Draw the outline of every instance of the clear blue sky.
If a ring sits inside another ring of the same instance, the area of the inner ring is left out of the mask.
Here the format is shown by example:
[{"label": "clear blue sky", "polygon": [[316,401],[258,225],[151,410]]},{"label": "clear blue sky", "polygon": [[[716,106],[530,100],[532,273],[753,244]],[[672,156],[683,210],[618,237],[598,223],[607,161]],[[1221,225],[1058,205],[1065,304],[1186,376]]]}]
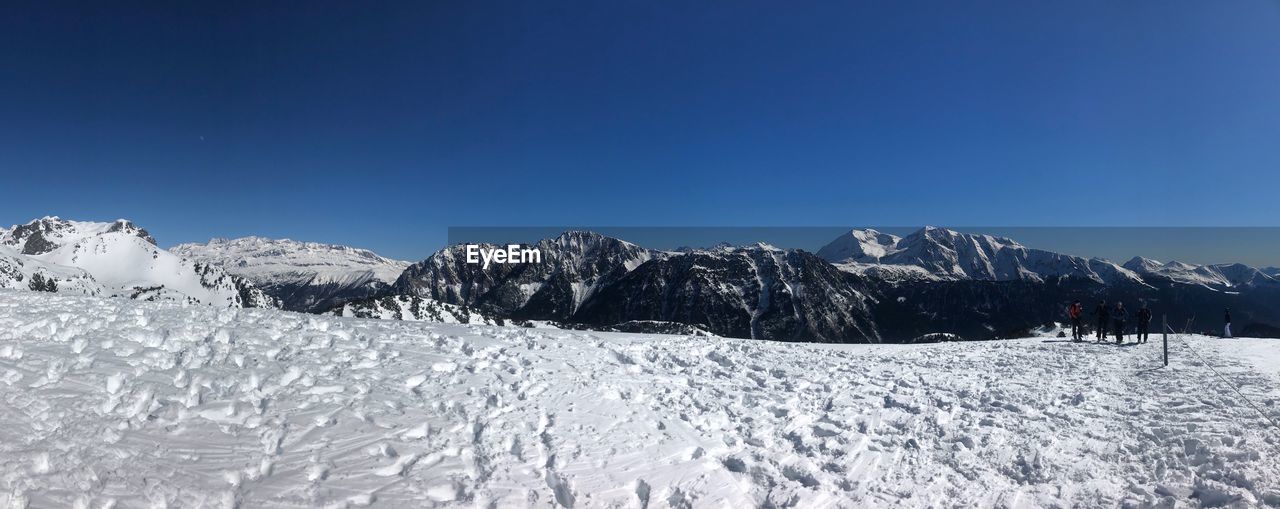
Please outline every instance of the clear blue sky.
[{"label": "clear blue sky", "polygon": [[153,231],[163,244],[254,234],[361,245],[398,258],[421,259],[444,243],[449,225],[753,225],[970,224],[995,225],[1277,225],[1280,178],[1280,2],[1259,0],[1221,1],[1055,2],[616,2],[154,2],[27,2],[6,6],[0,21],[0,224],[20,223],[46,214],[97,221],[128,217]]}]

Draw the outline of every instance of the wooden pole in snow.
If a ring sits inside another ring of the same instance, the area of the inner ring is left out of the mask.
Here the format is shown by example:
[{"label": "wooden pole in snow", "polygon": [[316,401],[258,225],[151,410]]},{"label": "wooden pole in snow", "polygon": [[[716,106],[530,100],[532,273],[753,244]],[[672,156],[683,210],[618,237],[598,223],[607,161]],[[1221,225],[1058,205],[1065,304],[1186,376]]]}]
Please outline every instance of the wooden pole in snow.
[{"label": "wooden pole in snow", "polygon": [[1168,366],[1169,361],[1168,354],[1168,336],[1167,313],[1162,316],[1163,327],[1162,331],[1163,335],[1163,344],[1164,366]]}]

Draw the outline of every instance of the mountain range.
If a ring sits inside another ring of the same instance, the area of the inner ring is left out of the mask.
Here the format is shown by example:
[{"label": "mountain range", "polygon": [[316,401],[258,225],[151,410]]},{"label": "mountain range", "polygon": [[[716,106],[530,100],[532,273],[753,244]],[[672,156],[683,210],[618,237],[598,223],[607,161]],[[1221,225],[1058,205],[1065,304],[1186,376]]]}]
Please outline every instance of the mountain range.
[{"label": "mountain range", "polygon": [[1280,321],[1280,282],[1264,270],[1236,264],[1198,265],[1137,259],[1123,264],[1029,248],[1011,239],[926,227],[904,237],[868,230],[851,230],[814,253],[776,248],[763,244],[668,251],[652,250],[590,232],[572,231],[536,244],[548,259],[541,264],[482,267],[464,263],[463,246],[451,246],[408,268],[392,288],[395,293],[471,307],[492,315],[527,320],[552,320],[598,328],[629,321],[688,324],[724,336],[796,341],[900,342],[940,338],[987,339],[1025,335],[1031,328],[1066,320],[1065,310],[1070,301],[1120,300],[1136,306],[1146,303],[1179,328],[1215,329],[1224,308],[1233,307],[1239,329],[1263,330]]},{"label": "mountain range", "polygon": [[283,309],[306,312],[324,312],[352,300],[383,295],[410,263],[386,258],[367,250],[337,245],[257,237],[245,237],[236,239],[214,239],[205,244],[181,243],[169,249],[174,254],[203,263],[217,265],[229,273],[247,280],[279,300]]},{"label": "mountain range", "polygon": [[852,230],[820,249],[817,255],[830,262],[842,265],[845,269],[857,272],[873,267],[889,266],[922,269],[929,278],[946,280],[1030,281],[1042,282],[1052,278],[1073,277],[1104,284],[1142,283],[1142,278],[1132,271],[1109,261],[1095,258],[1089,259],[1028,248],[1009,238],[961,233],[943,228],[925,227],[903,238],[871,230]]},{"label": "mountain range", "polygon": [[1065,321],[1064,310],[1071,300],[1146,303],[1175,327],[1208,330],[1218,327],[1222,310],[1231,307],[1241,333],[1275,331],[1280,321],[1280,270],[1235,264],[1199,265],[1134,258],[1122,264],[1028,248],[1011,239],[926,227],[904,237],[866,229],[848,231],[814,253],[762,244],[658,251],[588,231],[570,231],[532,245],[542,253],[541,263],[483,265],[467,263],[464,245],[448,246],[416,264],[389,259],[361,248],[247,236],[160,249],[147,231],[130,222],[88,223],[48,217],[0,231],[0,287],[23,288],[240,307],[271,307],[352,317],[490,324],[506,323],[639,332],[687,331],[724,336],[791,341],[854,342],[899,342],[1012,337],[1049,323]]}]

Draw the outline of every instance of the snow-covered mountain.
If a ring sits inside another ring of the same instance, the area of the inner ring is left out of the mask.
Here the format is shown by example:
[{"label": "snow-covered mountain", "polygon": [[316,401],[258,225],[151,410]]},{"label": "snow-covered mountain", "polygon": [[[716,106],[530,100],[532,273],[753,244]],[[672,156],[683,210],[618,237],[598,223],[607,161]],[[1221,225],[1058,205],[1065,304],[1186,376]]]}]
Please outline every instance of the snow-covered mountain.
[{"label": "snow-covered mountain", "polygon": [[46,290],[104,296],[119,296],[142,300],[171,300],[230,307],[274,307],[278,304],[251,283],[210,265],[184,259],[158,247],[149,233],[124,219],[110,223],[71,221],[53,217],[47,217],[0,232],[0,288],[33,288],[32,279],[53,281]]},{"label": "snow-covered mountain", "polygon": [[382,257],[368,250],[338,245],[258,237],[246,237],[234,239],[214,239],[204,244],[191,243],[175,245],[170,251],[181,256],[220,267],[230,273],[250,280],[270,295],[280,300],[284,309],[311,312],[327,311],[346,302],[384,294],[410,263]]},{"label": "snow-covered mountain", "polygon": [[1263,270],[1240,264],[1195,265],[1176,261],[1165,263],[1142,257],[1135,257],[1124,264],[1124,267],[1137,273],[1149,280],[1166,280],[1173,283],[1202,286],[1218,290],[1267,287],[1280,289],[1280,281]]},{"label": "snow-covered mountain", "polygon": [[869,342],[880,341],[870,309],[871,299],[859,278],[841,271],[814,255],[800,250],[783,250],[764,244],[746,247],[730,247],[665,256],[645,263],[607,287],[603,288],[573,316],[576,321],[603,326],[634,320],[654,320],[692,324],[723,336],[779,340],[845,341],[852,339]]},{"label": "snow-covered mountain", "polygon": [[74,221],[66,220],[56,217],[45,217],[23,225],[16,225],[8,230],[0,229],[0,243],[15,249],[25,255],[39,255],[48,253],[60,247],[88,238],[111,233],[118,233],[128,236],[137,237],[154,246],[156,242],[148,232],[127,220],[121,219],[111,223]]},{"label": "snow-covered mountain", "polygon": [[843,273],[810,253],[781,250],[765,244],[739,247],[723,245],[711,248],[666,252],[645,249],[624,241],[590,232],[571,231],[536,244],[543,257],[543,263],[483,266],[466,263],[462,245],[447,248],[406,270],[396,286],[397,293],[475,307],[500,316],[587,324],[603,330],[624,323],[642,324],[669,322],[691,325],[719,335],[787,340],[879,340],[869,316],[867,298],[853,281],[857,277]]},{"label": "snow-covered mountain", "polygon": [[590,298],[601,288],[606,287],[647,261],[665,256],[662,252],[645,249],[630,243],[593,232],[568,231],[553,239],[543,239],[533,246],[541,252],[541,263],[523,264],[494,264],[487,268],[466,262],[465,245],[450,246],[407,268],[395,284],[394,293],[422,297],[459,305],[478,306],[510,317],[555,320],[569,320],[583,303]]},{"label": "snow-covered mountain", "polygon": [[[1077,257],[1026,247],[1011,239],[986,235],[967,234],[944,228],[925,227],[905,237],[899,237],[871,230],[851,230],[818,251],[819,255],[830,262],[840,264],[855,272],[866,273],[866,264],[887,265],[920,268],[939,278],[1000,281],[1024,280],[1042,282],[1051,278],[1075,277],[1107,284],[1142,283],[1141,278],[1132,271],[1106,260]],[[885,275],[899,275],[899,270]],[[915,271],[907,268],[909,276]]]},{"label": "snow-covered mountain", "polygon": [[818,251],[817,256],[834,263],[843,262],[880,263],[881,259],[897,251],[901,238],[895,235],[879,232],[873,229],[855,229],[841,235]]}]

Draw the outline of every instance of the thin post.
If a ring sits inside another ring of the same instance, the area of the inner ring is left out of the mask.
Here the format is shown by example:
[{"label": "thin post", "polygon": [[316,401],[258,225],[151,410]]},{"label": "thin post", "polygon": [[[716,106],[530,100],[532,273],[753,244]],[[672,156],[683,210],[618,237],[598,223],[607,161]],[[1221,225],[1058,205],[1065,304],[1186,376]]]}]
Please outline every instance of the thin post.
[{"label": "thin post", "polygon": [[1167,313],[1162,316],[1163,328],[1162,326],[1163,344],[1164,366],[1168,366],[1169,362],[1168,351],[1168,336]]}]

